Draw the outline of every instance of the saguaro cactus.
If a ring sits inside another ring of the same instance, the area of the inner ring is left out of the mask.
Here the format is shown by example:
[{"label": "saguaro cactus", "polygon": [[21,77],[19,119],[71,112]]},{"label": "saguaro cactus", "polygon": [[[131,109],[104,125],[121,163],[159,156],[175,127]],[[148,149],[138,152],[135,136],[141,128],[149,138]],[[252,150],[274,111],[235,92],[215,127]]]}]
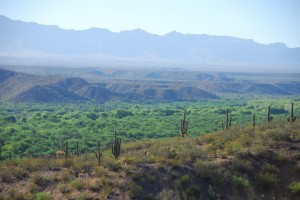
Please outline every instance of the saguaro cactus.
[{"label": "saguaro cactus", "polygon": [[187,136],[188,126],[188,121],[186,119],[186,109],[184,112],[184,117],[185,118],[181,119],[181,134],[183,138],[186,134]]},{"label": "saguaro cactus", "polygon": [[255,114],[253,114],[252,119],[252,124],[255,129],[256,123],[256,118]]},{"label": "saguaro cactus", "polygon": [[115,159],[118,159],[119,156],[121,151],[121,138],[117,138],[117,133],[115,130],[115,139],[113,144],[112,145],[112,153],[115,157]]},{"label": "saguaro cactus", "polygon": [[67,161],[68,157],[68,143],[69,142],[65,141],[64,146],[65,158]]},{"label": "saguaro cactus", "polygon": [[75,156],[79,157],[79,141],[77,141],[76,146]]},{"label": "saguaro cactus", "polygon": [[100,142],[98,139],[98,147],[96,152],[95,153],[96,157],[98,160],[98,164],[100,167],[100,160],[102,155],[102,151],[100,149]]},{"label": "saguaro cactus", "polygon": [[226,130],[228,130],[230,128],[231,124],[231,117],[229,115],[229,111],[227,107],[226,112]]},{"label": "saguaro cactus", "polygon": [[271,115],[271,110],[270,106],[268,106],[267,117],[267,121],[270,122],[274,119],[273,118]]},{"label": "saguaro cactus", "polygon": [[229,115],[229,111],[227,107],[226,112],[226,123],[224,128],[224,124],[222,121],[222,125],[223,131],[224,131],[228,130],[231,126],[231,117]]},{"label": "saguaro cactus", "polygon": [[287,118],[288,122],[292,122],[291,123],[295,122],[296,118],[296,116],[294,116],[294,105],[292,102],[291,112],[289,117]]}]

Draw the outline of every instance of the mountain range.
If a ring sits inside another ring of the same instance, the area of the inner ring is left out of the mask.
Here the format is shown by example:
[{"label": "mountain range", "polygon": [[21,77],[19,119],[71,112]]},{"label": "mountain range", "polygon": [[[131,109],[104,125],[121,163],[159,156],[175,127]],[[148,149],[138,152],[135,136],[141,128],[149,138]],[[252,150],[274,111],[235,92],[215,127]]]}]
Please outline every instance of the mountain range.
[{"label": "mountain range", "polygon": [[284,43],[276,43],[267,45],[258,43],[250,39],[243,39],[226,36],[219,36],[192,34],[183,34],[176,32],[171,32],[164,35],[158,35],[152,34],[140,29],[118,32],[112,32],[106,29],[96,28],[92,28],[85,30],[67,30],[51,25],[42,25],[32,22],[24,22],[16,20],[12,20],[4,16],[0,16],[0,63],[5,64],[58,64],[63,65],[67,63],[75,65],[111,65],[116,64],[129,65],[133,64],[143,66],[152,63],[159,65],[203,65],[226,66],[267,66],[271,67],[282,66],[294,66],[296,69],[300,64],[300,48],[288,48]]}]

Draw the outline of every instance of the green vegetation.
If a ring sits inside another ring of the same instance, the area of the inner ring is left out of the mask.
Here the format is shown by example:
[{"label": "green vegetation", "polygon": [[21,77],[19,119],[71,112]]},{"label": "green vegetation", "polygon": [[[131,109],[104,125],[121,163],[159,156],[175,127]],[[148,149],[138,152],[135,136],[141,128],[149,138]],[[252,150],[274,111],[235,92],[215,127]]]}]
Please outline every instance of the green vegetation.
[{"label": "green vegetation", "polygon": [[184,102],[162,103],[149,102],[145,104],[133,103],[80,104],[16,104],[0,103],[0,145],[2,152],[0,156],[2,160],[10,158],[35,157],[43,155],[54,155],[59,150],[65,150],[65,141],[68,141],[68,153],[64,156],[71,156],[80,152],[94,152],[97,147],[97,140],[100,139],[100,145],[104,148],[110,147],[113,139],[113,131],[118,129],[119,136],[124,142],[148,139],[168,138],[180,135],[180,119],[186,108],[186,117],[189,121],[188,132],[189,136],[195,137],[223,129],[221,123],[226,117],[226,109],[230,108],[230,120],[232,126],[236,126],[249,124],[253,124],[253,114],[255,114],[255,121],[256,125],[265,122],[268,106],[272,105],[271,109],[274,120],[288,117],[292,102],[295,102],[293,113],[294,116],[300,116],[299,99],[295,99],[278,98],[274,97],[270,98],[258,96],[231,96],[230,98],[225,96],[222,100],[205,100],[194,102]]},{"label": "green vegetation", "polygon": [[294,182],[290,184],[289,187],[289,188],[292,192],[292,193],[300,195],[300,182]]},{"label": "green vegetation", "polygon": [[161,102],[136,103],[74,104],[16,104],[0,103],[0,199],[171,199],[239,199],[243,198],[254,199],[262,195],[269,199],[295,199],[299,196],[300,150],[300,121],[295,118],[300,115],[299,98],[286,98],[259,96],[244,96],[238,95],[215,100],[165,103]]},{"label": "green vegetation", "polygon": [[[115,159],[110,148],[102,150],[101,166],[95,158],[95,152],[82,154],[68,157],[68,164],[66,165],[65,158],[30,158],[7,160],[0,162],[0,186],[2,199],[98,199],[161,199],[173,197],[177,199],[216,199],[220,198],[231,199],[254,199],[263,195],[267,199],[297,199],[299,195],[299,161],[300,121],[295,121],[292,125],[285,118],[258,124],[254,130],[252,123],[242,126],[232,126],[227,132],[219,131],[197,137],[181,137],[179,133],[177,137],[165,139],[150,139],[146,141],[139,141],[123,143],[119,159]],[[22,191],[15,189],[22,187]]]}]

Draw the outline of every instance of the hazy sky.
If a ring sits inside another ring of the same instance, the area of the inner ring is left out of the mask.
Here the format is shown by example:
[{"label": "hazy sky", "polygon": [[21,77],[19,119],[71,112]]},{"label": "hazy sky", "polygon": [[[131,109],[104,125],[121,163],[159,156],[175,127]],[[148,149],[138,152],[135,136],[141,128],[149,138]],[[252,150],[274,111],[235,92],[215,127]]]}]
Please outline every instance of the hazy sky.
[{"label": "hazy sky", "polygon": [[62,28],[71,29],[87,29],[93,27],[106,28],[115,32],[140,28],[152,33],[161,35],[175,30],[182,33],[190,33],[233,36],[242,38],[253,39],[258,42],[266,44],[276,42],[282,42],[291,47],[300,47],[300,0],[0,0],[0,15],[4,15],[13,19],[17,19],[28,22],[37,22],[41,24],[57,25]]}]

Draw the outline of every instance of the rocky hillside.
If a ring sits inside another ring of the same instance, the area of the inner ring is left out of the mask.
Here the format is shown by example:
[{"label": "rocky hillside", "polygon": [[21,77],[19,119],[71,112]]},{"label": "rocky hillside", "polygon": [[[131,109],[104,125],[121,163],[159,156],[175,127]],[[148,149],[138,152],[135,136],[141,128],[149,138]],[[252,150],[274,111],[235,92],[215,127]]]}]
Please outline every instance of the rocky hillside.
[{"label": "rocky hillside", "polygon": [[117,160],[111,153],[111,148],[103,149],[99,165],[94,153],[65,158],[54,158],[50,155],[46,158],[30,158],[18,160],[10,160],[0,161],[0,199],[93,199],[197,199],[286,199],[295,200],[300,199],[300,124],[299,120],[291,124],[286,121],[274,121],[274,122],[258,125],[254,128],[251,126],[233,127],[229,130],[217,132],[194,138],[188,136],[183,139],[180,135],[176,138],[161,140],[138,141],[121,145],[121,153]]},{"label": "rocky hillside", "polygon": [[105,84],[89,83],[81,78],[60,76],[56,75],[35,75],[23,73],[19,73],[7,70],[0,69],[0,94],[1,92],[0,101],[17,102],[59,102],[64,103],[77,102],[94,101],[98,102],[113,101],[118,99],[124,101],[129,101],[133,99],[143,99],[164,100],[170,101],[177,100],[183,100],[207,98],[213,99],[218,97],[210,93],[195,87],[179,87],[171,85],[167,85],[161,84],[157,86],[152,84],[145,83],[141,85],[139,84],[127,84],[123,82],[114,85],[109,83],[111,81],[107,80]]}]

